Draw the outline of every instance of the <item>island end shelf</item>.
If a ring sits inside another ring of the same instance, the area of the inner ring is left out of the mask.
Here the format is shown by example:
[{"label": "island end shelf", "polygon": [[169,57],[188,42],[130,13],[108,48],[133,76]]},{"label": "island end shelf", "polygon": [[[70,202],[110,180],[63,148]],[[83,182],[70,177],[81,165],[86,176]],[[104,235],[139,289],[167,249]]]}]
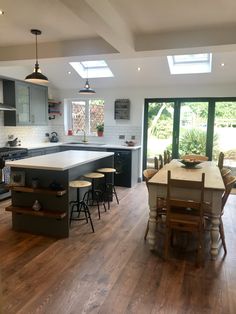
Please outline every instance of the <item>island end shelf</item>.
[{"label": "island end shelf", "polygon": [[[25,173],[25,186],[9,186],[12,192],[12,204],[5,209],[12,212],[12,228],[16,231],[21,231],[61,238],[69,237],[69,225],[70,209],[69,202],[76,199],[76,193],[75,189],[69,189],[69,181],[79,179],[86,173],[104,167],[114,167],[114,162],[113,153],[107,152],[85,151],[66,151],[62,152],[19,160],[6,162],[11,167],[11,171]],[[38,211],[31,209],[36,199],[42,205],[42,209]],[[62,188],[59,190],[53,190],[48,186],[53,182],[58,183]],[[39,187],[35,188],[31,187],[32,178],[37,178],[39,182]]]}]

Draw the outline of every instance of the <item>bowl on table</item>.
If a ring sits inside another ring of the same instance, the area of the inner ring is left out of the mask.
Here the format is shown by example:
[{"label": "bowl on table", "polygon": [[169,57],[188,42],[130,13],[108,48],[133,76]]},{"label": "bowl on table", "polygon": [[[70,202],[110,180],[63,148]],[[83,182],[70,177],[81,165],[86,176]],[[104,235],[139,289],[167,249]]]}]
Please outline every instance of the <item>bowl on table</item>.
[{"label": "bowl on table", "polygon": [[201,162],[202,164],[202,161],[193,159],[182,159],[180,160],[179,160],[183,165],[185,168],[196,168],[196,166],[200,164]]}]

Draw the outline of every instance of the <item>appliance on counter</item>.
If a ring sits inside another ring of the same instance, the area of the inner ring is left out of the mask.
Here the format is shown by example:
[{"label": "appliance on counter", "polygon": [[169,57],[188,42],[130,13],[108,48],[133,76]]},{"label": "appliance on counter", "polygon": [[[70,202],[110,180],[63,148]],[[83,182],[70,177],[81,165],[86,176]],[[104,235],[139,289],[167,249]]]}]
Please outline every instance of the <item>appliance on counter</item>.
[{"label": "appliance on counter", "polygon": [[57,132],[53,132],[51,133],[50,142],[58,142],[58,136]]},{"label": "appliance on counter", "polygon": [[116,186],[131,187],[131,166],[132,159],[131,152],[127,150],[121,150],[109,149],[106,151],[110,151],[114,152],[114,167],[116,170],[114,177],[114,183]]},{"label": "appliance on counter", "polygon": [[10,167],[6,166],[5,165],[5,161],[10,160],[15,160],[22,159],[28,156],[28,150],[24,148],[19,148],[4,147],[0,148],[0,196],[0,200],[2,200],[6,198],[11,196],[11,192],[7,189],[7,186],[10,182]]}]

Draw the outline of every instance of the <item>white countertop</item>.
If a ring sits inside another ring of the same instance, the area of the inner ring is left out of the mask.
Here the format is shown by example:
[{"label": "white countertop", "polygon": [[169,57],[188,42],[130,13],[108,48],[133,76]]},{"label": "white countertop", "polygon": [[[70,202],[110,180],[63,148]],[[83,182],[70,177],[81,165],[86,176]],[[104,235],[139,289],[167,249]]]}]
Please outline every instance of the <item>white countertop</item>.
[{"label": "white countertop", "polygon": [[71,147],[72,150],[74,146],[75,147],[82,147],[87,148],[85,147],[110,148],[119,149],[132,150],[136,150],[141,148],[141,146],[140,145],[132,146],[114,144],[110,144],[90,143],[85,144],[81,143],[75,144],[66,143],[58,142],[56,143],[47,142],[43,143],[22,145],[22,148],[33,149],[48,148],[62,145]]},{"label": "white countertop", "polygon": [[61,171],[73,168],[77,166],[91,162],[100,159],[114,155],[114,153],[110,152],[83,151],[68,150],[68,151],[34,157],[19,160],[11,161],[6,161],[6,165],[19,168],[43,169],[46,170],[57,170]]}]

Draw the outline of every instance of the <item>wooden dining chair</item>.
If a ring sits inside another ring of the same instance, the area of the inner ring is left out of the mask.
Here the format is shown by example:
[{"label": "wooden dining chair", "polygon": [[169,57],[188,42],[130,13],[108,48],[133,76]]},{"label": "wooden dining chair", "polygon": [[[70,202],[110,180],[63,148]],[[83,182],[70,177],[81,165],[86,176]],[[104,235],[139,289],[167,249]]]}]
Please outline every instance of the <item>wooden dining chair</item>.
[{"label": "wooden dining chair", "polygon": [[164,162],[163,161],[163,157],[160,153],[159,158],[159,169],[163,168]]},{"label": "wooden dining chair", "polygon": [[171,159],[171,154],[169,150],[166,151],[167,155],[167,163],[171,163],[170,162],[172,158]]},{"label": "wooden dining chair", "polygon": [[[204,233],[204,214],[203,216],[204,193],[205,173],[202,173],[201,181],[178,180],[171,178],[171,171],[168,171],[168,175],[167,196],[166,200],[167,204],[166,221],[166,227],[165,248],[164,255],[166,259],[168,259],[170,242],[173,230],[178,230],[198,234],[198,245],[197,264],[199,264],[203,261],[204,247],[204,243],[203,239]],[[182,193],[183,195],[186,188],[196,190],[196,196],[197,200],[187,200],[182,198],[178,196],[182,189]]]},{"label": "wooden dining chair", "polygon": [[224,153],[222,152],[221,151],[218,157],[218,165],[219,169],[222,169],[223,168],[224,158]]},{"label": "wooden dining chair", "polygon": [[164,165],[168,163],[167,160],[167,152],[168,151],[164,150],[163,155],[163,161]]},{"label": "wooden dining chair", "polygon": [[231,169],[224,167],[221,169],[220,168],[221,175],[223,179],[224,182],[224,178],[228,176],[231,172]]},{"label": "wooden dining chair", "polygon": [[157,157],[155,155],[154,160],[154,168],[158,170],[159,170],[159,161]]},{"label": "wooden dining chair", "polygon": [[208,161],[209,158],[206,156],[195,154],[188,154],[183,156],[180,158],[185,159],[191,159],[204,161]]},{"label": "wooden dining chair", "polygon": [[[227,254],[227,249],[225,239],[224,229],[222,217],[224,213],[224,208],[232,189],[236,181],[236,177],[228,175],[228,176],[225,177],[225,182],[224,180],[225,186],[225,190],[222,196],[221,211],[220,219],[220,223],[219,228],[220,236],[224,250],[225,254]],[[212,209],[210,204],[206,203],[204,205],[205,218],[208,220],[211,216]]]},{"label": "wooden dining chair", "polygon": [[[158,197],[156,201],[157,217],[157,223],[161,215],[165,215],[166,213],[166,203],[165,199],[160,198]],[[143,172],[143,176],[145,180],[147,188],[149,191],[148,181],[159,171],[156,169],[145,169]],[[149,220],[148,220],[146,229],[144,237],[144,240],[146,240],[149,229]]]}]

